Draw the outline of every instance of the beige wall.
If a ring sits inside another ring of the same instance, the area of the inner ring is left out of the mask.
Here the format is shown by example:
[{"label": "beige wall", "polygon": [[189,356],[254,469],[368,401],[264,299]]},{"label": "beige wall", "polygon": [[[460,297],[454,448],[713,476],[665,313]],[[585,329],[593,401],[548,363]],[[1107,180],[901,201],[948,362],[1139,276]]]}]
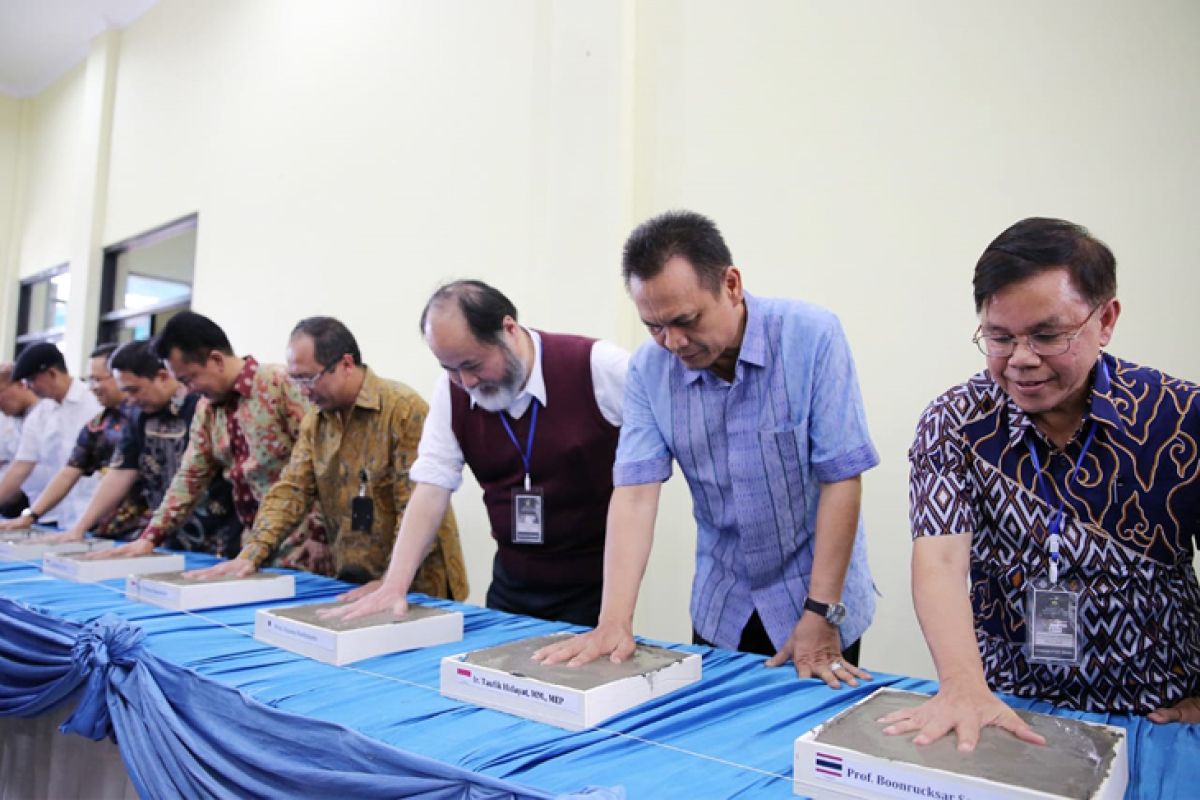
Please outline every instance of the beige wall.
[{"label": "beige wall", "polygon": [[[17,295],[17,263],[20,242],[19,197],[18,189],[21,179],[21,139],[22,121],[25,105],[21,100],[0,95],[0,320],[15,320]],[[0,324],[0,361],[6,361],[11,354],[15,333],[15,323]]]},{"label": "beige wall", "polygon": [[[931,675],[909,599],[905,452],[918,413],[933,396],[982,366],[971,346],[970,266],[989,239],[1022,215],[1059,215],[1088,224],[1117,251],[1125,310],[1113,350],[1194,380],[1200,379],[1194,299],[1200,290],[1191,226],[1200,190],[1197,5],[1187,0],[1157,4],[1021,1],[1000,6],[942,0],[920,6],[671,0],[617,3],[551,0],[366,2],[165,0],[121,35],[102,241],[111,243],[194,211],[200,213],[194,306],[225,326],[238,349],[278,361],[291,323],[317,311],[341,316],[355,329],[371,364],[427,393],[437,371],[414,327],[426,293],[446,277],[479,276],[506,289],[532,324],[611,338],[631,347],[643,341],[617,277],[621,241],[634,221],[670,207],[692,207],[718,220],[752,291],[803,297],[837,310],[855,349],[870,422],[884,464],[866,476],[864,506],[882,603],[864,650],[868,667]],[[695,535],[685,486],[669,484],[637,620],[638,632],[670,639],[688,638],[687,600]],[[25,159],[31,179],[19,264],[53,265],[55,219],[49,199],[63,192],[65,167],[46,155],[70,151],[70,76],[33,102],[47,138]],[[477,487],[457,495],[477,602],[486,588],[490,550]]]},{"label": "beige wall", "polygon": [[1031,215],[1061,216],[1087,224],[1116,250],[1124,312],[1112,350],[1193,380],[1200,379],[1195,298],[1200,296],[1196,241],[1190,234],[1200,201],[1200,87],[1194,79],[1200,72],[1200,6],[1186,2],[1155,5],[1156,15],[1133,3],[924,3],[919,14],[908,4],[728,3],[715,0],[681,0],[639,5],[638,215],[676,206],[694,206],[718,219],[751,291],[808,298],[837,310],[854,347],[870,423],[883,463],[865,476],[864,512],[881,603],[865,649],[867,664],[905,672],[930,673],[913,616],[908,582],[907,449],[919,413],[935,395],[984,366],[969,340],[975,326],[970,283],[972,265],[988,241],[1013,221]]},{"label": "beige wall", "polygon": [[81,175],[81,151],[84,79],[84,69],[82,65],[72,70],[41,94],[27,101],[28,107],[24,116],[25,129],[21,141],[25,171],[23,183],[20,187],[22,214],[19,225],[20,239],[17,261],[18,273],[24,277],[70,261],[78,185]]}]

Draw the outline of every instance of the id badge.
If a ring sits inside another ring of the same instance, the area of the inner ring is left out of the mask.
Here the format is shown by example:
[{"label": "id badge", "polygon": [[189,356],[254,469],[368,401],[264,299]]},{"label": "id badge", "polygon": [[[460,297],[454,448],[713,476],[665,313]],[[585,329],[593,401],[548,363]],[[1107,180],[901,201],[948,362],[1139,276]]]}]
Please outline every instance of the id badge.
[{"label": "id badge", "polygon": [[544,543],[544,498],[542,488],[533,487],[529,489],[518,488],[512,489],[512,540],[514,544],[531,544],[540,545]]},{"label": "id badge", "polygon": [[1030,662],[1066,665],[1078,663],[1079,658],[1078,629],[1078,609],[1079,593],[1059,585],[1051,585],[1045,580],[1031,583],[1026,592],[1027,657]]}]

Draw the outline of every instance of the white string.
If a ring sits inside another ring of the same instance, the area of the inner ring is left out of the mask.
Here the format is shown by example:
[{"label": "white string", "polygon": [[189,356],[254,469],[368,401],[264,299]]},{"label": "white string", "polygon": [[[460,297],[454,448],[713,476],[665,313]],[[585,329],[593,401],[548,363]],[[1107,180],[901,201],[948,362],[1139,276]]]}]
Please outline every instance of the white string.
[{"label": "white string", "polygon": [[[711,755],[614,729],[597,726],[581,729],[581,732],[597,732],[711,762],[791,783],[792,777]],[[441,695],[440,687],[434,687],[397,677],[374,672],[350,665],[325,665],[353,673],[432,692]],[[173,613],[180,613],[242,636],[257,640],[253,633],[193,611],[184,609],[168,609],[148,603],[142,604]],[[89,582],[89,584],[126,598],[125,590],[109,586],[99,582]],[[13,560],[8,563],[22,563],[39,568],[36,561]]]}]

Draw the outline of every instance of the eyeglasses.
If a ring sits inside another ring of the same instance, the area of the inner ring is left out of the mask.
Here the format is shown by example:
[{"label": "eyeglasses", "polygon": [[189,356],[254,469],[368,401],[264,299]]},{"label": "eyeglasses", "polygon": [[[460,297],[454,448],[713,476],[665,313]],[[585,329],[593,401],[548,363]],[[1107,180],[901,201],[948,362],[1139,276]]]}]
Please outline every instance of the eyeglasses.
[{"label": "eyeglasses", "polygon": [[88,376],[86,379],[87,384],[93,386],[101,384],[108,380],[112,377],[112,375],[99,377],[97,376]]},{"label": "eyeglasses", "polygon": [[1095,314],[1106,303],[1102,302],[1094,307],[1080,324],[1074,328],[1063,331],[1034,333],[1023,336],[1015,336],[1007,334],[984,335],[978,330],[971,340],[984,355],[993,358],[1007,358],[1013,355],[1019,342],[1023,339],[1028,349],[1036,355],[1043,357],[1060,355],[1066,353],[1074,342],[1082,333],[1083,329]]},{"label": "eyeglasses", "polygon": [[314,375],[306,376],[289,375],[289,377],[300,389],[311,389],[325,375],[334,371],[340,362],[340,360],[327,366],[320,372]]}]

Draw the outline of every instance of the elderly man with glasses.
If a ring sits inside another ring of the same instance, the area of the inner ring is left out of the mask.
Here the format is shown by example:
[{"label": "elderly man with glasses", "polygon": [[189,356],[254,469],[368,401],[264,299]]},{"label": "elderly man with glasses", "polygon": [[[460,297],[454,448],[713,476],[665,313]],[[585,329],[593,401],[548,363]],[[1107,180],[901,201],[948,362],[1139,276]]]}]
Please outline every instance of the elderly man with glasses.
[{"label": "elderly man with glasses", "polygon": [[884,717],[887,734],[915,733],[918,746],[955,730],[960,751],[973,750],[982,726],[996,725],[1031,743],[1045,741],[991,692],[1000,692],[1087,711],[1146,715],[1154,722],[1200,722],[1200,590],[1192,563],[1200,516],[1200,386],[1106,354],[1121,308],[1116,296],[1115,260],[1110,250],[1078,224],[1034,217],[1013,225],[988,246],[975,267],[974,294],[980,325],[974,341],[986,358],[986,370],[941,395],[923,412],[909,456],[914,602],[941,681],[938,695],[923,706]]},{"label": "elderly man with glasses", "polygon": [[[340,579],[361,584],[381,577],[386,571],[396,534],[413,491],[409,470],[415,460],[428,405],[415,391],[402,384],[380,378],[362,360],[357,341],[345,325],[329,316],[302,319],[292,331],[287,353],[289,377],[315,407],[304,420],[289,462],[266,496],[238,558],[191,574],[197,579],[250,574],[259,568],[319,500],[337,575]],[[469,590],[454,514],[448,509],[437,524],[437,537],[423,559],[411,590],[429,595],[464,600]]]}]

